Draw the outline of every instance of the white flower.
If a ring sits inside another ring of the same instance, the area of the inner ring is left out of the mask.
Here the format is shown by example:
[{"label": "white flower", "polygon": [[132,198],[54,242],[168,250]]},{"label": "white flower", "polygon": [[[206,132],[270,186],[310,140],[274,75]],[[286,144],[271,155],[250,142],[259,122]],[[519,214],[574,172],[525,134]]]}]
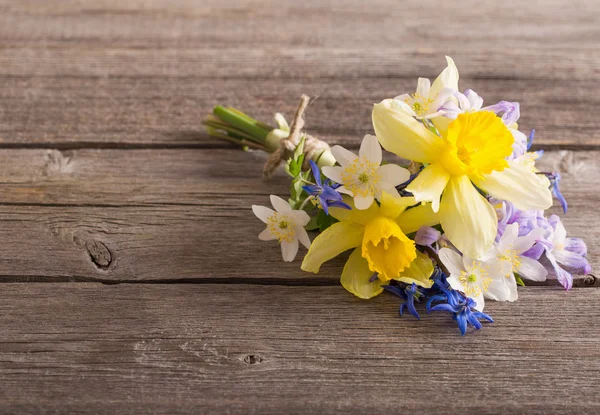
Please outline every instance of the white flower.
[{"label": "white flower", "polygon": [[484,308],[484,297],[499,301],[515,301],[517,298],[517,287],[514,278],[511,280],[505,277],[510,271],[511,267],[510,262],[496,259],[484,261],[461,256],[453,250],[448,248],[442,248],[439,252],[439,256],[443,264],[448,268],[450,275],[447,280],[450,285],[453,289],[461,291],[476,302],[476,309],[481,312]]},{"label": "white flower", "polygon": [[253,205],[252,209],[255,215],[262,221],[267,224],[267,228],[258,235],[259,239],[264,241],[277,240],[281,245],[282,256],[284,261],[289,262],[294,260],[298,251],[299,246],[298,241],[308,249],[310,246],[310,241],[307,233],[304,227],[309,222],[310,218],[306,212],[301,210],[293,210],[288,202],[277,196],[271,195],[270,197],[271,203],[275,210],[262,206]]},{"label": "white flower", "polygon": [[507,226],[499,241],[492,248],[486,259],[497,259],[509,262],[511,265],[511,269],[507,278],[515,279],[514,272],[523,278],[534,281],[545,281],[548,273],[544,266],[534,259],[521,255],[527,251],[539,240],[543,238],[544,231],[543,228],[536,228],[530,231],[527,235],[519,237],[519,223],[514,223]]},{"label": "white flower", "polygon": [[372,204],[375,198],[381,201],[382,191],[396,197],[398,193],[395,187],[407,181],[410,177],[410,172],[406,169],[394,164],[381,165],[382,157],[382,149],[376,137],[371,135],[366,135],[362,142],[358,156],[338,145],[334,146],[331,151],[337,162],[342,166],[326,167],[322,168],[323,173],[330,179],[343,185],[336,190],[341,193],[348,194],[354,198],[355,207],[360,210],[368,209]]},{"label": "white flower", "polygon": [[448,66],[436,79],[432,86],[429,79],[423,78],[419,78],[416,92],[411,95],[406,93],[395,98],[401,108],[410,115],[419,119],[428,119],[440,116],[442,114],[439,110],[442,105],[458,90],[458,84],[459,74],[454,62],[450,57],[446,56]]}]

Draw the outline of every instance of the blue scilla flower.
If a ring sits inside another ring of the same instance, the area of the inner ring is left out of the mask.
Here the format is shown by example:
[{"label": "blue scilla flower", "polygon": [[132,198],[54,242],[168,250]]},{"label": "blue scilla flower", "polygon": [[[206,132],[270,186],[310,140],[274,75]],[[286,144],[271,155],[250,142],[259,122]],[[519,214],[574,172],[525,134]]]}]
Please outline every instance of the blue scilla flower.
[{"label": "blue scilla flower", "polygon": [[312,173],[316,183],[315,185],[306,185],[302,187],[308,194],[318,199],[319,204],[326,214],[329,214],[328,210],[329,206],[342,208],[351,210],[350,206],[342,201],[342,195],[338,192],[336,190],[340,185],[332,183],[328,178],[323,183],[322,180],[320,170],[314,161],[310,160],[309,162],[311,167]]},{"label": "blue scilla flower", "polygon": [[[445,311],[453,314],[453,318],[457,321],[459,329],[463,336],[466,332],[469,323],[477,330],[481,329],[482,325],[479,320],[482,319],[493,323],[493,319],[488,315],[482,312],[475,310],[476,302],[472,299],[465,296],[457,291],[445,286],[445,284],[439,280],[435,280],[435,284],[439,287],[441,293],[431,296],[426,303],[426,307],[428,314],[432,311]],[[432,302],[441,301],[443,302],[432,306]]]},{"label": "blue scilla flower", "polygon": [[409,312],[415,317],[420,320],[420,317],[415,307],[414,300],[415,302],[415,295],[420,294],[420,293],[416,284],[412,282],[412,285],[385,285],[381,287],[386,290],[398,296],[405,300],[401,304],[399,310],[399,314],[403,315],[404,308],[408,309]]}]

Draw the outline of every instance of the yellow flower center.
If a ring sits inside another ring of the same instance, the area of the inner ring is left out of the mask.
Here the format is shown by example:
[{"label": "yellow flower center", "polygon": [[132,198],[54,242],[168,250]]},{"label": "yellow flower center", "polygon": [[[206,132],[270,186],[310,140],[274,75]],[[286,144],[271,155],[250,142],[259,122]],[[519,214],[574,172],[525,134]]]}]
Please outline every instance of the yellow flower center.
[{"label": "yellow flower center", "polygon": [[447,145],[446,150],[441,156],[440,161],[449,173],[456,176],[467,175],[481,178],[484,174],[488,174],[495,170],[501,171],[508,167],[506,159],[513,151],[514,138],[509,130],[504,124],[500,118],[490,111],[480,111],[461,114],[449,125],[446,140]]},{"label": "yellow flower center", "polygon": [[459,277],[459,280],[463,286],[465,294],[470,297],[476,297],[488,291],[488,287],[492,280],[491,278],[487,276],[487,268],[479,265],[475,262],[473,262],[470,267],[463,271]]},{"label": "yellow flower center", "polygon": [[341,176],[344,186],[356,196],[365,196],[374,195],[377,183],[380,181],[381,177],[377,172],[379,165],[370,161],[363,157],[359,157],[350,164],[345,167]]},{"label": "yellow flower center", "polygon": [[414,241],[410,240],[402,231],[396,222],[384,216],[379,216],[372,220],[366,225],[362,245],[362,256],[368,261],[369,269],[373,272],[377,272],[380,280],[385,281],[396,278],[405,270],[416,257],[416,250]]},{"label": "yellow flower center", "polygon": [[[521,263],[519,256],[516,251],[517,250],[506,250],[503,255],[499,256],[499,260],[500,259],[510,262],[512,267],[512,271],[516,272],[519,267]],[[510,273],[506,275],[507,278],[510,277]]]},{"label": "yellow flower center", "polygon": [[294,222],[290,218],[285,215],[282,215],[276,212],[275,212],[267,218],[267,227],[272,235],[276,237],[279,242],[283,241],[290,242],[294,241],[295,235],[295,231],[293,226]]},{"label": "yellow flower center", "polygon": [[418,115],[423,115],[427,113],[429,106],[433,101],[427,97],[427,98],[423,97],[419,94],[416,93],[412,95],[412,104],[409,98],[405,99],[405,103],[412,107],[413,111]]}]

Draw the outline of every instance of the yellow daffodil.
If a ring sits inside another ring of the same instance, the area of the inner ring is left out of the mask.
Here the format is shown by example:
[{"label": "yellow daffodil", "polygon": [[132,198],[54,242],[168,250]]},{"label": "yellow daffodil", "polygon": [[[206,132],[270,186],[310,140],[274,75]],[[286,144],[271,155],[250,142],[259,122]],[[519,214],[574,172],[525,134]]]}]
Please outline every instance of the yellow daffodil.
[{"label": "yellow daffodil", "polygon": [[[341,283],[350,292],[361,298],[371,298],[383,292],[381,285],[393,279],[408,283],[414,283],[429,288],[432,284],[430,277],[433,271],[433,266],[429,258],[416,250],[414,242],[405,235],[416,231],[422,226],[429,226],[439,223],[429,204],[406,209],[415,203],[414,197],[406,198],[394,197],[383,191],[380,206],[375,202],[366,210],[357,210],[349,197],[345,196],[344,201],[352,206],[351,210],[336,208],[330,208],[329,213],[340,221],[327,229],[314,240],[302,264],[303,271],[317,273],[323,263],[345,251],[354,248],[342,272]],[[378,276],[372,279],[374,273]]]},{"label": "yellow daffodil", "polygon": [[433,211],[439,212],[439,219],[449,240],[466,255],[473,258],[479,258],[489,250],[497,235],[497,217],[494,208],[480,193],[478,188],[498,199],[510,201],[520,210],[546,210],[553,204],[548,179],[536,173],[527,163],[506,159],[511,155],[514,137],[500,118],[490,111],[469,112],[460,115],[437,134],[402,109],[396,100],[389,99],[376,104],[373,111],[373,123],[376,134],[383,148],[403,158],[427,164],[417,177],[407,188],[415,197],[417,202],[432,202]]}]

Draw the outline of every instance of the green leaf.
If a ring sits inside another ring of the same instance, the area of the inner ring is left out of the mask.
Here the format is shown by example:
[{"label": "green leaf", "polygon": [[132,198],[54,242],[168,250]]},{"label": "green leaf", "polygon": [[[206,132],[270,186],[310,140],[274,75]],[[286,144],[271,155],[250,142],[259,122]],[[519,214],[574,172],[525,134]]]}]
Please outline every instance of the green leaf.
[{"label": "green leaf", "polygon": [[332,225],[338,222],[339,221],[332,216],[325,213],[324,210],[319,209],[319,211],[316,217],[317,224],[320,232],[322,232]]},{"label": "green leaf", "polygon": [[524,288],[525,284],[523,280],[522,280],[520,276],[515,274],[515,277],[517,285],[523,286]]},{"label": "green leaf", "polygon": [[315,216],[313,216],[305,227],[305,230],[310,231],[315,230],[319,228],[319,226],[317,222],[317,217]]}]

